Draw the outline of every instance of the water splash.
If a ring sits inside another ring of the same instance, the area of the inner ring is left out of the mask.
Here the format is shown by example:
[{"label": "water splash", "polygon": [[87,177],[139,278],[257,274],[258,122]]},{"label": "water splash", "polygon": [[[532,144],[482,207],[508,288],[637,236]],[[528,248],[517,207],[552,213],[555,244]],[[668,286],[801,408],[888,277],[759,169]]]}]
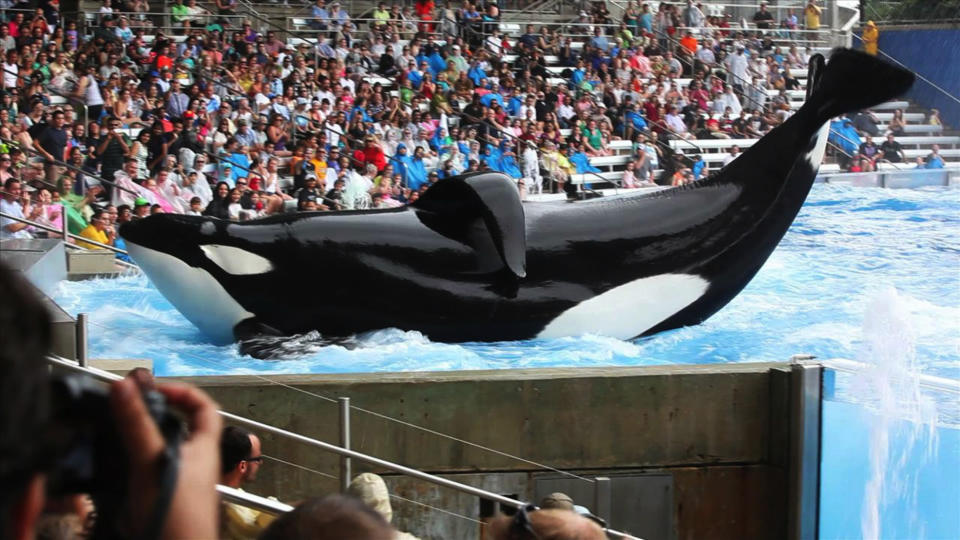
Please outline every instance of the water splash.
[{"label": "water splash", "polygon": [[[918,523],[916,469],[909,471],[906,465],[919,444],[925,449],[923,463],[935,459],[937,410],[934,400],[922,392],[916,352],[916,338],[906,302],[893,287],[888,287],[879,293],[868,303],[863,325],[863,342],[860,359],[866,367],[859,373],[851,392],[876,412],[871,426],[868,456],[869,464],[869,477],[864,489],[864,499],[860,517],[862,538],[869,540],[882,538],[883,510],[894,501],[905,501],[911,510],[908,517],[916,526],[917,538],[923,538],[922,524]],[[890,441],[903,441],[895,445]]]}]

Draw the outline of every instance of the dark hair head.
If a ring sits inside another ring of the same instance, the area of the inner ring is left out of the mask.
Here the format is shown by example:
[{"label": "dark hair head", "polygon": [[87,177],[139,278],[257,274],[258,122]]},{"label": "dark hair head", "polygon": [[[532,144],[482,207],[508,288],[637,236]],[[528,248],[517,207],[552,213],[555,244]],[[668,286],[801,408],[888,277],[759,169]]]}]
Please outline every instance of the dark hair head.
[{"label": "dark hair head", "polygon": [[17,273],[0,263],[0,337],[0,409],[0,486],[0,535],[9,530],[11,509],[17,504],[29,480],[42,466],[38,456],[43,455],[41,437],[48,415],[48,377],[45,358],[48,353],[51,334],[50,315],[38,298],[34,288]]},{"label": "dark hair head", "polygon": [[252,444],[250,438],[250,432],[243,428],[235,426],[226,426],[221,435],[220,447],[221,453],[221,474],[226,474],[232,471],[244,460],[250,457],[252,450]]},{"label": "dark hair head", "polygon": [[325,497],[307,500],[292,511],[280,517],[258,538],[262,540],[337,540],[346,538],[361,540],[392,540],[396,533],[381,515],[354,497],[333,495]]}]

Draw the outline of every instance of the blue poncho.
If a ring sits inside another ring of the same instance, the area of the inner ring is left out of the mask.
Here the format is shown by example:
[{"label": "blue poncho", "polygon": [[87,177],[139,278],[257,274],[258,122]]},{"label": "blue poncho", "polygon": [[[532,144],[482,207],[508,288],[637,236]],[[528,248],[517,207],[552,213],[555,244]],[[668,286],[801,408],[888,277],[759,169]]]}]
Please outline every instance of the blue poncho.
[{"label": "blue poncho", "polygon": [[500,170],[515,179],[519,179],[523,176],[516,160],[516,157],[512,154],[506,154],[501,157],[500,164]]},{"label": "blue poncho", "polygon": [[410,80],[413,87],[419,89],[425,76],[421,72],[417,71],[410,71],[407,75],[407,79]]},{"label": "blue poncho", "polygon": [[405,177],[407,186],[414,191],[419,190],[421,186],[427,183],[427,172],[422,159],[410,158],[406,165],[406,173]]},{"label": "blue poncho", "polygon": [[496,102],[503,106],[503,97],[499,93],[491,92],[486,94],[481,97],[481,102],[485,107],[490,107],[493,102]]},{"label": "blue poncho", "polygon": [[432,75],[434,75],[447,69],[447,64],[445,59],[435,51],[428,57],[428,64],[430,68]]},{"label": "blue poncho", "polygon": [[518,96],[514,95],[508,101],[505,108],[509,116],[513,117],[517,117],[520,115],[520,111],[523,104],[523,100]]},{"label": "blue poncho", "polygon": [[487,75],[483,69],[478,66],[474,66],[469,69],[468,74],[468,78],[470,78],[474,85],[479,86],[482,79],[486,79]]},{"label": "blue poncho", "polygon": [[487,164],[490,169],[500,172],[503,172],[501,168],[501,152],[499,149],[492,146],[487,146],[488,151],[480,155],[480,161]]},{"label": "blue poncho", "polygon": [[589,158],[582,152],[576,152],[567,159],[575,166],[578,174],[591,173],[598,173],[602,171],[589,163]]},{"label": "blue poncho", "polygon": [[406,174],[407,166],[412,159],[412,156],[408,155],[402,155],[399,153],[401,148],[406,149],[406,144],[400,143],[397,147],[397,152],[391,162],[393,165],[395,173],[401,174],[404,179],[406,179]]},{"label": "blue poncho", "polygon": [[830,123],[830,132],[828,140],[839,147],[850,156],[855,156],[858,152],[861,141],[859,135],[849,120],[837,120]]}]

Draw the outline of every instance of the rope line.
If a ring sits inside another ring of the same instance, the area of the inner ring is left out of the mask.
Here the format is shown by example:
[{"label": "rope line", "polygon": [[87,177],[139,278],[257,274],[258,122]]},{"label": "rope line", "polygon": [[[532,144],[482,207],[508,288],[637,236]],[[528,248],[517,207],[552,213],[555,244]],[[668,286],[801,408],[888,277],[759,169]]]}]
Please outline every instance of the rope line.
[{"label": "rope line", "polygon": [[[960,97],[952,94],[947,91],[928,79],[918,72],[882,50],[878,48],[878,52],[885,57],[902,67],[912,72],[916,77],[925,82],[954,101],[960,104]],[[852,35],[862,42],[864,38],[854,33]]]}]

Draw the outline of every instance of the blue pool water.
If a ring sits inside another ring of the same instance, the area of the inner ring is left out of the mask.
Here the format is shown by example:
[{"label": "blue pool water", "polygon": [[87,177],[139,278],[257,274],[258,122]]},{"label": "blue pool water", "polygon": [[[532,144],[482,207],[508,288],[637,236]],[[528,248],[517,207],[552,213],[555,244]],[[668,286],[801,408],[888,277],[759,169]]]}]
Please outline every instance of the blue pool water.
[{"label": "blue pool water", "polygon": [[[61,284],[55,299],[69,312],[90,314],[91,356],[151,358],[159,375],[310,373],[486,369],[532,367],[783,361],[798,353],[855,360],[868,366],[858,375],[838,374],[832,399],[824,403],[821,538],[960,538],[957,490],[960,461],[960,395],[923,389],[918,380],[920,374],[960,380],[960,194],[960,190],[945,188],[902,190],[816,185],[792,228],[758,275],[734,301],[705,323],[629,343],[597,336],[519,342],[450,344],[434,343],[418,333],[387,329],[360,337],[357,349],[313,344],[311,353],[281,361],[262,361],[239,355],[235,346],[212,345],[142,277]],[[299,339],[302,344],[319,343],[315,335]]]}]

